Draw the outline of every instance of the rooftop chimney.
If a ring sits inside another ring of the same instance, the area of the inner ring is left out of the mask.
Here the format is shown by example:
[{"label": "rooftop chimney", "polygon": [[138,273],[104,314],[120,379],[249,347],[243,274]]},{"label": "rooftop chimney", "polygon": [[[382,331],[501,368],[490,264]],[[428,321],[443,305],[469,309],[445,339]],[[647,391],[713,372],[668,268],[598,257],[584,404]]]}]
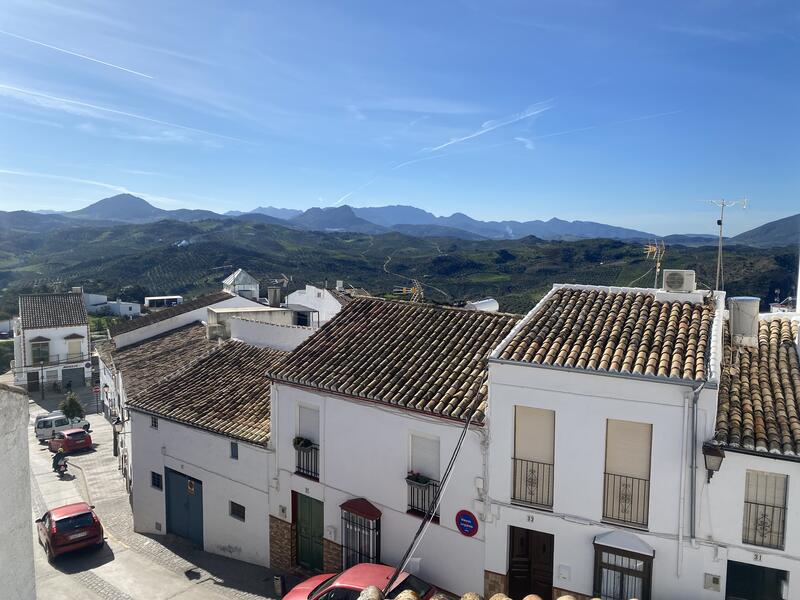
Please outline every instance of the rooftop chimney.
[{"label": "rooftop chimney", "polygon": [[340,291],[344,290],[344,284],[343,280],[336,280],[336,290]]},{"label": "rooftop chimney", "polygon": [[71,293],[77,293],[75,294],[82,293],[83,291],[82,287],[78,286],[76,286],[71,288]]},{"label": "rooftop chimney", "polygon": [[281,303],[281,286],[267,286],[267,296],[268,302],[270,307],[280,307]]}]

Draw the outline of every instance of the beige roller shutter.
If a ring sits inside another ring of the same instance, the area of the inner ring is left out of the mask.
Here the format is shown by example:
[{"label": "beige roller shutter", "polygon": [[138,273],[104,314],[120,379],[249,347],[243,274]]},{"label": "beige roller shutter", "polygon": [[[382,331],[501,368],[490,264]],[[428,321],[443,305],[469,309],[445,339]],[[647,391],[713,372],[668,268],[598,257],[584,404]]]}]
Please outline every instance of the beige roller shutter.
[{"label": "beige roller shutter", "polygon": [[651,424],[608,419],[607,424],[606,453],[606,473],[622,475],[644,479],[649,479],[651,448],[652,428]]},{"label": "beige roller shutter", "polygon": [[554,460],[554,411],[543,409],[515,406],[515,435],[514,458],[544,463],[553,464]]}]

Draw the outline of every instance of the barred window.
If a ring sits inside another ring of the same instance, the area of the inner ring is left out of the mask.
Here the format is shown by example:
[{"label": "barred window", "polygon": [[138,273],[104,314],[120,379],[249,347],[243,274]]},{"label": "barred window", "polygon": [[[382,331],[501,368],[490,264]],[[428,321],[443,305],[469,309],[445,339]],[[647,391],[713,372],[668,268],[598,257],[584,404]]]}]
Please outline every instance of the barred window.
[{"label": "barred window", "polygon": [[642,600],[650,600],[650,595],[652,571],[652,557],[633,553],[613,548],[595,544],[595,560],[594,595],[599,597],[603,600],[627,600],[631,598]]},{"label": "barred window", "polygon": [[246,510],[244,506],[230,500],[229,505],[229,515],[241,521],[245,521],[245,516]]},{"label": "barred window", "polygon": [[748,470],[746,476],[742,539],[743,543],[778,549],[783,549],[785,541],[785,519],[786,515],[788,479],[787,475]]}]

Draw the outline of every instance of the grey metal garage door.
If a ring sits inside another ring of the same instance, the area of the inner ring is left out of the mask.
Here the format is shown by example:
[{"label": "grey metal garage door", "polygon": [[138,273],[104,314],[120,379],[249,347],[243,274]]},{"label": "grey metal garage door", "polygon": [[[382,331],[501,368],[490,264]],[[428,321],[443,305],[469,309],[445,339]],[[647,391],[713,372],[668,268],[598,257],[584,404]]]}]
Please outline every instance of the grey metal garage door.
[{"label": "grey metal garage door", "polygon": [[62,369],[62,387],[66,387],[69,381],[71,383],[73,388],[86,386],[85,385],[84,367],[78,368]]}]

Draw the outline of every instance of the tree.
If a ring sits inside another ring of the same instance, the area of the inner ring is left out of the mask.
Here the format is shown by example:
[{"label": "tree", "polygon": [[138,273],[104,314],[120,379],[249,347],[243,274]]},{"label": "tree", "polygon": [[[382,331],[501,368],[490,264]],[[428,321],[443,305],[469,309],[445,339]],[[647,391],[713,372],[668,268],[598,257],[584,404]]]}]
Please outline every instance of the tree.
[{"label": "tree", "polygon": [[77,396],[73,391],[67,394],[65,399],[60,403],[59,408],[68,419],[79,418],[84,418],[85,414],[84,409]]}]

